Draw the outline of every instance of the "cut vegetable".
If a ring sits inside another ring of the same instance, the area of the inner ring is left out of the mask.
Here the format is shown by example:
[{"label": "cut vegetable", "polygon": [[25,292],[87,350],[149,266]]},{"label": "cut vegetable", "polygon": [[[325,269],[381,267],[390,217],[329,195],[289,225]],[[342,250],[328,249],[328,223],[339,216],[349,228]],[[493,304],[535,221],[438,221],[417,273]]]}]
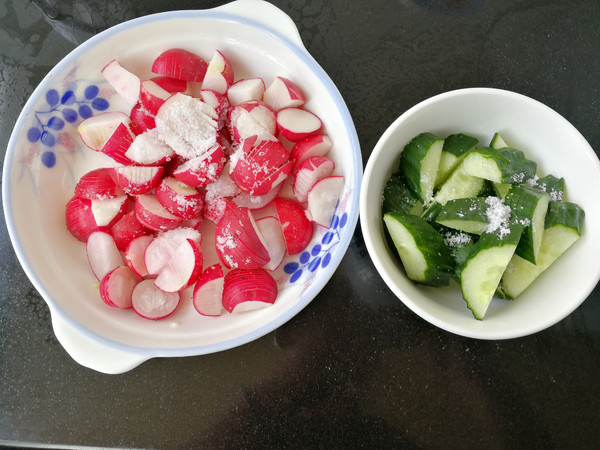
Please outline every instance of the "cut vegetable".
[{"label": "cut vegetable", "polygon": [[344,177],[335,175],[326,177],[319,180],[312,186],[307,195],[307,216],[313,221],[319,225],[329,228],[335,213],[335,211],[342,195],[345,183]]},{"label": "cut vegetable", "polygon": [[291,159],[296,160],[296,166],[306,159],[313,156],[326,156],[332,148],[333,143],[327,134],[313,134],[302,139],[296,142],[290,151]]},{"label": "cut vegetable", "polygon": [[409,213],[419,215],[423,212],[423,206],[419,199],[407,186],[402,172],[398,171],[390,176],[384,187],[383,194],[382,213],[395,212]]},{"label": "cut vegetable", "polygon": [[333,160],[327,157],[321,156],[316,156],[305,159],[303,162],[296,166],[295,171],[292,189],[297,200],[301,203],[306,203],[308,198],[308,193],[315,184],[323,178],[331,176],[335,167],[335,164]]},{"label": "cut vegetable", "polygon": [[145,227],[155,231],[165,231],[177,228],[183,219],[170,213],[158,200],[154,194],[143,194],[136,197],[135,208],[135,212],[138,219]]},{"label": "cut vegetable", "polygon": [[289,107],[278,111],[277,116],[277,127],[282,136],[292,142],[296,142],[300,140],[316,133],[322,128],[322,121],[318,116],[311,112],[302,108]]},{"label": "cut vegetable", "polygon": [[537,164],[533,161],[527,159],[522,151],[506,147],[501,149],[483,148],[478,148],[470,152],[464,159],[462,163],[463,169],[467,174],[489,180],[495,183],[522,183],[534,177],[536,172]]},{"label": "cut vegetable", "polygon": [[100,71],[104,77],[118,94],[132,107],[137,104],[139,98],[141,82],[137,76],[126,69],[116,60],[112,60]]},{"label": "cut vegetable", "polygon": [[221,94],[225,94],[234,81],[234,71],[232,66],[228,59],[218,50],[215,51],[211,59],[204,77],[202,84],[203,89],[209,89]]},{"label": "cut vegetable", "polygon": [[446,179],[437,192],[434,197],[434,201],[443,205],[447,202],[454,199],[473,197],[477,196],[484,186],[484,179],[467,173],[463,170],[463,166],[461,162],[455,169],[447,179]]},{"label": "cut vegetable", "polygon": [[313,224],[308,218],[302,206],[297,201],[287,198],[279,197],[274,200],[274,204],[282,227],[288,254],[292,255],[302,252],[308,245],[312,238],[314,230]]},{"label": "cut vegetable", "polygon": [[121,255],[112,236],[107,232],[97,231],[90,234],[86,243],[86,251],[91,270],[98,281],[102,280],[106,274],[110,272],[117,267],[123,264],[123,260]]},{"label": "cut vegetable", "polygon": [[403,174],[406,181],[407,185],[422,202],[426,204],[432,202],[433,198],[433,192],[442,151],[444,140],[430,133],[422,133],[411,140],[404,148],[400,157],[400,170]]},{"label": "cut vegetable", "polygon": [[132,240],[126,248],[124,258],[127,265],[139,276],[144,277],[148,275],[148,273],[144,259],[146,250],[148,246],[155,238],[153,235],[142,235]]},{"label": "cut vegetable", "polygon": [[243,79],[237,81],[230,86],[227,91],[227,95],[230,105],[234,106],[246,101],[255,100],[262,100],[265,89],[265,85],[262,78],[249,78]]},{"label": "cut vegetable", "polygon": [[264,101],[270,105],[276,111],[290,107],[301,107],[305,102],[305,98],[299,87],[294,83],[288,79],[280,76],[277,76],[267,88],[264,93]]},{"label": "cut vegetable", "polygon": [[452,134],[445,138],[437,173],[435,185],[439,186],[455,168],[469,151],[475,147],[478,143],[478,139],[462,133]]},{"label": "cut vegetable", "polygon": [[256,224],[259,232],[263,238],[269,255],[270,261],[264,265],[265,270],[274,271],[279,267],[285,256],[287,248],[282,226],[279,220],[273,216],[266,216],[256,220]]},{"label": "cut vegetable", "polygon": [[164,318],[172,314],[178,307],[181,298],[179,292],[167,292],[163,291],[156,286],[153,279],[149,278],[141,281],[135,286],[131,294],[132,302],[132,307],[138,315],[146,319],[156,320]]},{"label": "cut vegetable", "polygon": [[115,243],[120,251],[124,251],[132,240],[143,235],[150,234],[151,231],[142,225],[139,221],[135,213],[135,210],[131,210],[123,215],[110,229],[110,233],[113,237]]},{"label": "cut vegetable", "polygon": [[469,198],[456,199],[448,201],[441,209],[435,220],[438,223],[447,227],[469,233],[480,235],[485,231],[489,224],[488,216],[487,214],[489,205],[486,198],[482,197],[473,197]]},{"label": "cut vegetable", "polygon": [[216,317],[221,315],[223,308],[222,301],[224,285],[224,273],[221,264],[215,264],[206,268],[195,284],[193,291],[193,303],[194,307],[198,313],[204,316]]},{"label": "cut vegetable", "polygon": [[154,61],[151,69],[153,73],[164,76],[180,80],[191,81],[202,81],[207,70],[208,64],[200,56],[183,49],[174,48],[165,51],[158,56]]},{"label": "cut vegetable", "polygon": [[103,277],[100,283],[99,288],[100,296],[106,304],[122,309],[128,309],[132,307],[132,293],[134,289],[142,279],[136,274],[126,265],[120,265],[112,270]]},{"label": "cut vegetable", "polygon": [[237,313],[250,311],[262,308],[274,303],[277,297],[278,291],[277,284],[273,277],[264,269],[234,269],[227,273],[224,280],[223,302],[223,306],[229,313]]}]

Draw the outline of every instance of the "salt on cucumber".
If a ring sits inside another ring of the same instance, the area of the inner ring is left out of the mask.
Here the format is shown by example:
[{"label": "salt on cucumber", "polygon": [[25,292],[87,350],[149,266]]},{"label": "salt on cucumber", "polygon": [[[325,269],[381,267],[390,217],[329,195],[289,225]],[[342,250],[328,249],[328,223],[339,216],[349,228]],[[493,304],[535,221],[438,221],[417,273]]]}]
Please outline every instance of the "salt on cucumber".
[{"label": "salt on cucumber", "polygon": [[516,254],[536,265],[544,229],[545,218],[550,198],[549,194],[526,185],[513,185],[510,189],[505,198],[505,204],[511,207],[511,220],[519,222],[524,228],[523,235],[516,250]]},{"label": "salt on cucumber", "polygon": [[426,204],[431,202],[439,164],[444,143],[444,139],[436,136],[428,132],[420,134],[411,140],[404,148],[400,157],[400,170],[406,179],[407,185],[422,202]]},{"label": "salt on cucumber", "polygon": [[454,263],[441,235],[426,221],[420,217],[404,213],[391,212],[384,215],[383,219],[409,279],[417,283],[432,286],[447,286],[454,273]]},{"label": "salt on cucumber", "polygon": [[423,212],[422,204],[417,197],[408,187],[402,173],[398,171],[392,174],[384,186],[382,208],[382,213],[384,214],[388,212],[406,212],[419,215]]},{"label": "salt on cucumber", "polygon": [[493,298],[502,276],[514,254],[524,228],[520,225],[512,225],[508,228],[499,228],[490,233],[483,233],[471,250],[464,265],[459,271],[460,284],[462,295],[468,307],[476,319],[482,321]]},{"label": "salt on cucumber", "polygon": [[445,138],[436,178],[435,186],[439,186],[454,169],[467,153],[476,146],[479,142],[477,138],[461,133],[451,134]]},{"label": "salt on cucumber", "polygon": [[561,256],[582,236],[585,214],[582,208],[576,204],[568,202],[550,202],[545,221],[545,226],[536,265],[515,254],[509,263],[502,277],[499,290],[503,297],[510,299],[515,299],[533,283],[537,278]]},{"label": "salt on cucumber", "polygon": [[535,176],[537,165],[534,161],[527,159],[522,151],[516,149],[508,148],[495,149],[488,147],[474,149],[466,156],[462,162],[463,169],[468,174],[489,180],[495,183],[506,183],[511,184],[524,182]]},{"label": "salt on cucumber", "polygon": [[453,199],[447,202],[441,209],[436,218],[436,222],[447,227],[473,234],[481,235],[490,223],[487,216],[488,205],[485,197],[472,197],[470,198]]},{"label": "salt on cucumber", "polygon": [[566,184],[564,178],[558,178],[550,174],[536,180],[532,185],[537,188],[549,194],[550,196],[550,201],[558,202],[563,201],[567,201],[566,196]]}]

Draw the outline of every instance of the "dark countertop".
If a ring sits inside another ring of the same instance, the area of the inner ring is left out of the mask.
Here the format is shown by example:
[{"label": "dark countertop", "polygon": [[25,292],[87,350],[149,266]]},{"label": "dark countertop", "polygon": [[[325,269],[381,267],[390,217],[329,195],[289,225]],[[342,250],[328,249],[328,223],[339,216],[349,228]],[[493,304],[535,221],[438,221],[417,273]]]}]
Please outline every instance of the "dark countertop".
[{"label": "dark countertop", "polygon": [[[345,258],[327,286],[308,307],[281,328],[240,348],[205,356],[151,360],[123,375],[104,375],[76,364],[59,344],[52,331],[49,310],[20,267],[3,224],[0,235],[0,442],[8,445],[191,448],[508,448],[579,449],[596,447],[600,439],[600,382],[600,287],[578,309],[555,326],[528,337],[504,341],[479,341],[456,336],[430,325],[405,307],[391,292],[373,268],[358,227]],[[365,164],[380,135],[399,114],[429,96],[461,87],[497,87],[519,92],[545,103],[568,119],[598,152],[600,140],[600,3],[596,0],[555,1],[539,0],[412,0],[328,1],[280,0],[273,1],[296,22],[306,47],[338,86],[354,118]],[[202,9],[224,3],[217,1],[56,0],[0,1],[0,148],[5,148],[13,126],[29,95],[49,70],[71,50],[93,34],[125,20],[171,9]]]}]

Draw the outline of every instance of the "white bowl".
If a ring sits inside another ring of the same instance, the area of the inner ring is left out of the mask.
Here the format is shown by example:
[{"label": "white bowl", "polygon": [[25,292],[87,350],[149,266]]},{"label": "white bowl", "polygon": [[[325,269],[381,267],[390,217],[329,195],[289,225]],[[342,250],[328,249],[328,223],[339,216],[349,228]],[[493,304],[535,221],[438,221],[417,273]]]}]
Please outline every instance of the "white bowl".
[{"label": "white bowl", "polygon": [[[519,94],[497,89],[472,88],[448,92],[423,101],[402,114],[384,133],[375,147],[366,165],[361,191],[360,210],[361,229],[369,252],[374,264],[387,285],[402,302],[422,318],[443,329],[462,336],[483,339],[506,339],[532,334],[555,324],[576,309],[590,294],[600,278],[600,209],[600,163],[593,150],[579,132],[566,120],[553,110],[539,102]],[[584,208],[586,215],[583,236],[527,290],[515,301],[494,299],[482,321],[474,319],[461,296],[458,286],[453,282],[450,287],[439,289],[419,286],[408,280],[395,253],[386,243],[381,212],[381,198],[384,185],[389,176],[397,170],[400,153],[406,144],[415,136],[427,130],[442,137],[459,132],[470,134],[480,139],[483,144],[490,142],[494,132],[499,132],[511,146],[522,149],[529,158],[538,162],[538,172],[566,178],[568,199]]]},{"label": "white bowl", "polygon": [[[358,205],[362,166],[359,144],[349,112],[335,85],[303,46],[297,28],[287,15],[269,3],[258,0],[240,0],[215,9],[200,11],[179,11],[147,16],[118,25],[99,34],[75,49],[50,72],[31,96],[17,122],[8,146],[3,175],[3,197],[7,226],[17,255],[27,275],[48,304],[57,337],[70,355],[82,365],[107,373],[120,373],[131,369],[149,358],[198,355],[232,348],[254,340],[277,328],[302,310],[321,290],[337,268],[348,246],[358,219]],[[285,262],[297,265],[295,274],[279,271],[280,293],[274,306],[243,314],[226,314],[217,318],[200,317],[188,300],[169,318],[158,321],[143,320],[133,312],[106,307],[100,299],[96,282],[88,269],[84,245],[70,236],[65,227],[64,210],[79,177],[90,169],[107,163],[106,156],[84,149],[75,127],[90,105],[102,108],[103,99],[109,102],[111,110],[127,110],[103,79],[100,70],[113,57],[143,78],[150,77],[150,63],[160,52],[173,47],[182,47],[196,52],[208,60],[218,47],[232,61],[237,79],[261,75],[268,84],[277,74],[293,79],[309,97],[306,107],[323,119],[325,130],[335,144],[329,155],[337,162],[336,171],[345,176],[345,188],[331,230],[319,229],[305,254],[287,258]],[[62,118],[68,106],[77,120],[59,130],[47,125],[51,116]],[[75,95],[63,104],[61,100],[68,90]],[[42,144],[34,130],[43,131],[47,131]]]}]

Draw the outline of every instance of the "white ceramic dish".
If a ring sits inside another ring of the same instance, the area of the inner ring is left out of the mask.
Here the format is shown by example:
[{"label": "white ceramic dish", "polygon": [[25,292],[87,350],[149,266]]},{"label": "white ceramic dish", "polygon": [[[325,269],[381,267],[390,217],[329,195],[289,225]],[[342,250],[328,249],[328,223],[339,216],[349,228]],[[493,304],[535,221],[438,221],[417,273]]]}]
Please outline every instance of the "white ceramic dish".
[{"label": "white ceramic dish", "polygon": [[[45,78],[32,95],[17,122],[7,150],[3,176],[3,198],[7,225],[17,255],[25,271],[49,306],[56,336],[70,355],[82,365],[107,373],[118,373],[130,370],[149,358],[198,355],[224,350],[247,343],[279,327],[303,309],[322,289],[338,266],[348,246],[358,218],[358,203],[362,172],[362,164],[357,135],[347,108],[334,84],[304,47],[294,23],[286,14],[269,3],[258,0],[240,0],[215,9],[200,11],[180,11],[147,16],[108,29],[81,45],[61,61]],[[215,49],[220,49],[234,64],[237,79],[249,76],[263,76],[266,83],[278,74],[293,79],[309,97],[306,107],[321,117],[334,145],[330,155],[337,162],[337,171],[345,176],[346,186],[331,230],[319,229],[304,255],[289,258],[286,262],[296,265],[296,273],[282,273],[286,277],[274,306],[249,313],[224,315],[218,318],[205,318],[195,312],[189,301],[184,303],[175,314],[161,321],[151,321],[139,318],[132,312],[106,307],[99,298],[96,282],[88,269],[84,245],[70,236],[64,225],[64,207],[79,177],[90,169],[106,163],[106,157],[86,150],[77,135],[76,124],[85,116],[105,108],[128,111],[103,79],[99,70],[114,57],[142,78],[150,76],[151,61],[162,51],[173,47],[187,48],[209,59]]]},{"label": "white ceramic dish", "polygon": [[[600,228],[600,163],[592,148],[575,128],[556,112],[539,102],[522,95],[497,89],[474,88],[448,92],[425,100],[402,114],[384,133],[375,147],[366,165],[361,191],[360,210],[361,227],[369,253],[377,269],[391,290],[415,313],[438,327],[459,335],[483,339],[508,339],[535,333],[555,324],[572,312],[588,297],[600,279],[600,236],[597,232]],[[404,147],[414,136],[426,130],[443,137],[452,133],[463,132],[477,137],[483,145],[491,140],[494,132],[498,131],[510,145],[523,150],[529,158],[538,162],[538,173],[559,175],[566,179],[568,198],[584,208],[586,214],[584,236],[515,301],[494,299],[483,321],[475,320],[462,299],[458,286],[454,283],[447,288],[440,289],[417,286],[407,279],[396,256],[385,241],[381,209],[381,198],[384,185],[389,176],[398,168],[399,155]]]}]

